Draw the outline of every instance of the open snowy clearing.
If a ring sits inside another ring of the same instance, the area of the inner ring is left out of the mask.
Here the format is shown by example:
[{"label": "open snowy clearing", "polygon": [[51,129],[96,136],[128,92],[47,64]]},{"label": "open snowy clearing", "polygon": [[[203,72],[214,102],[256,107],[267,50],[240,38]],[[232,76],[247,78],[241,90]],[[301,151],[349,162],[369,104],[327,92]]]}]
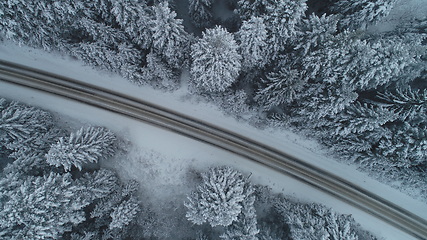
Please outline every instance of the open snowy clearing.
[{"label": "open snowy clearing", "polygon": [[[276,191],[281,191],[288,195],[292,195],[306,201],[312,201],[324,204],[341,213],[350,213],[366,229],[387,239],[409,239],[410,237],[400,231],[378,221],[374,218],[310,187],[256,164],[229,153],[163,130],[90,107],[1,83],[0,92],[1,96],[21,101],[63,114],[68,115],[76,119],[93,124],[105,126],[128,138],[136,147],[130,151],[134,157],[127,159],[121,159],[106,164],[119,170],[123,178],[135,178],[140,180],[143,188],[156,184],[156,189],[163,189],[153,192],[152,196],[163,194],[175,194],[178,199],[183,197],[187,193],[174,191],[174,189],[189,189],[182,181],[185,177],[186,170],[190,167],[203,170],[212,165],[232,165],[246,173],[252,173],[252,182],[269,185]],[[11,44],[0,47],[0,58],[6,60],[34,67],[51,72],[105,86],[110,88],[181,112],[218,125],[283,150],[343,177],[423,217],[427,217],[427,206],[404,195],[389,187],[379,183],[356,171],[354,167],[344,165],[320,155],[322,151],[315,143],[300,138],[289,132],[279,132],[271,130],[257,130],[245,124],[240,123],[229,117],[225,116],[213,106],[186,101],[185,89],[172,93],[165,93],[146,88],[139,88],[118,77],[98,72],[82,66],[78,63],[62,57],[29,48],[20,48]],[[161,153],[160,160],[162,164],[156,165],[157,170],[149,175],[143,169],[144,164],[156,164],[143,162],[141,154],[147,152],[140,149]],[[157,203],[161,208],[168,200],[164,203]]]}]

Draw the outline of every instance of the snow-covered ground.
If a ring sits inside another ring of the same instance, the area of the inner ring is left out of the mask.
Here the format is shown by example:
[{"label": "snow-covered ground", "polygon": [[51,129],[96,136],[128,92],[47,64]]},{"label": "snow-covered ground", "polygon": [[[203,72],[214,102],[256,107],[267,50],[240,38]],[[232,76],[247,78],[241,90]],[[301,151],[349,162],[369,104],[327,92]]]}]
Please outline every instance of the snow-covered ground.
[{"label": "snow-covered ground", "polygon": [[[140,181],[144,189],[150,192],[152,203],[159,208],[172,204],[170,197],[158,202],[158,197],[169,195],[182,200],[190,190],[188,170],[192,168],[204,171],[211,165],[227,165],[234,166],[245,173],[252,173],[251,180],[255,183],[269,185],[276,191],[297,197],[304,201],[309,201],[321,203],[341,213],[351,214],[365,229],[387,239],[413,239],[405,233],[380,221],[374,217],[313,188],[256,163],[230,153],[162,129],[89,106],[42,93],[10,85],[0,81],[0,96],[17,100],[65,115],[92,124],[105,126],[125,137],[134,144],[128,157],[105,163],[108,166],[116,168],[123,178],[134,178]],[[170,108],[239,133],[282,150],[342,177],[401,206],[427,220],[427,205],[409,197],[356,171],[355,167],[342,164],[325,156],[325,152],[315,142],[307,140],[287,131],[278,131],[274,129],[259,130],[224,115],[214,106],[209,104],[192,102],[188,96],[185,87],[173,93],[154,90],[148,87],[137,87],[118,76],[94,70],[68,58],[25,47],[21,48],[13,44],[7,43],[0,47],[0,59],[18,63],[99,85]],[[155,158],[146,157],[151,151]],[[158,159],[157,163],[146,159]],[[183,190],[178,193],[176,189]]]},{"label": "snow-covered ground", "polygon": [[370,31],[374,32],[379,31],[388,31],[393,30],[396,26],[402,22],[406,22],[410,21],[414,19],[421,19],[427,16],[427,0],[398,0],[388,16],[387,16],[379,23],[371,27]]}]

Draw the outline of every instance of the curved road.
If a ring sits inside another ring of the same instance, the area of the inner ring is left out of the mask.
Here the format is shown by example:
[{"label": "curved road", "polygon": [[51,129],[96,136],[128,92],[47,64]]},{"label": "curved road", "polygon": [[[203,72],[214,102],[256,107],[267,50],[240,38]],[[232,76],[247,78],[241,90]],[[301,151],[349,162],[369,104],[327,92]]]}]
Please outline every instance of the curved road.
[{"label": "curved road", "polygon": [[223,129],[157,105],[97,86],[12,63],[0,60],[0,80],[10,83],[46,92],[77,101],[143,121],[218,147],[265,165],[275,170],[293,177],[305,183],[315,187],[372,215],[419,239],[427,239],[427,220],[420,217],[413,213],[408,211],[377,195],[351,183],[340,177],[311,165],[284,152],[243,136]]}]

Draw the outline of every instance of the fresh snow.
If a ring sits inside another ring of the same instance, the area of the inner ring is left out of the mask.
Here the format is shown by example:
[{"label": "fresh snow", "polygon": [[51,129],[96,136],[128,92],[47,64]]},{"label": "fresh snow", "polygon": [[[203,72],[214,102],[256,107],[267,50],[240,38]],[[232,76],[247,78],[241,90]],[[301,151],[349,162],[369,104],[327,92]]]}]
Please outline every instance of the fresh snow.
[{"label": "fresh snow", "polygon": [[[20,101],[68,116],[95,125],[104,126],[125,137],[133,144],[126,158],[120,158],[104,163],[107,167],[114,167],[124,179],[137,179],[141,184],[143,189],[149,191],[146,195],[150,196],[151,203],[160,210],[164,206],[171,206],[171,198],[182,201],[174,204],[182,204],[186,194],[190,192],[193,186],[188,186],[189,170],[194,169],[205,171],[211,166],[224,165],[233,166],[247,174],[252,174],[251,182],[268,185],[276,192],[282,192],[305,201],[321,203],[341,213],[351,214],[363,228],[385,239],[413,239],[412,237],[372,216],[310,186],[258,164],[231,153],[168,131],[160,128],[86,105],[56,97],[52,95],[19,87],[0,81],[0,96]],[[274,147],[304,160],[320,168],[327,170],[387,199],[427,220],[427,205],[411,198],[386,185],[380,183],[357,171],[355,166],[348,166],[326,156],[326,152],[316,143],[300,137],[290,132],[271,129],[259,130],[225,115],[211,104],[195,102],[184,87],[174,92],[163,92],[147,87],[137,87],[119,76],[93,70],[89,67],[63,56],[5,42],[0,48],[0,59],[18,63],[105,87],[118,92],[124,92],[131,96],[140,98],[233,131]],[[158,162],[148,160],[158,158]],[[183,74],[183,79],[189,75]]]}]

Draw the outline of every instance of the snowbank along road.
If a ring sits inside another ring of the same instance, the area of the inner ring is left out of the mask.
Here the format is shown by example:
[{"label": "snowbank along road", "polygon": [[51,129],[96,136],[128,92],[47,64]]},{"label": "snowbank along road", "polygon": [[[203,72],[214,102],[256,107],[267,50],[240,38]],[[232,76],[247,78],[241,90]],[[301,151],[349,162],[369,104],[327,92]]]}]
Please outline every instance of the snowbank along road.
[{"label": "snowbank along road", "polygon": [[110,111],[154,125],[218,147],[265,165],[275,170],[293,177],[305,183],[315,187],[372,215],[381,220],[386,222],[419,239],[427,239],[427,220],[420,217],[416,214],[400,207],[390,201],[385,199],[327,171],[320,169],[277,149],[271,147],[264,144],[205,122],[184,115],[151,103],[127,96],[122,93],[112,91],[104,88],[79,81],[4,61],[0,61],[0,80],[6,82],[52,94],[72,100],[77,101]]}]

